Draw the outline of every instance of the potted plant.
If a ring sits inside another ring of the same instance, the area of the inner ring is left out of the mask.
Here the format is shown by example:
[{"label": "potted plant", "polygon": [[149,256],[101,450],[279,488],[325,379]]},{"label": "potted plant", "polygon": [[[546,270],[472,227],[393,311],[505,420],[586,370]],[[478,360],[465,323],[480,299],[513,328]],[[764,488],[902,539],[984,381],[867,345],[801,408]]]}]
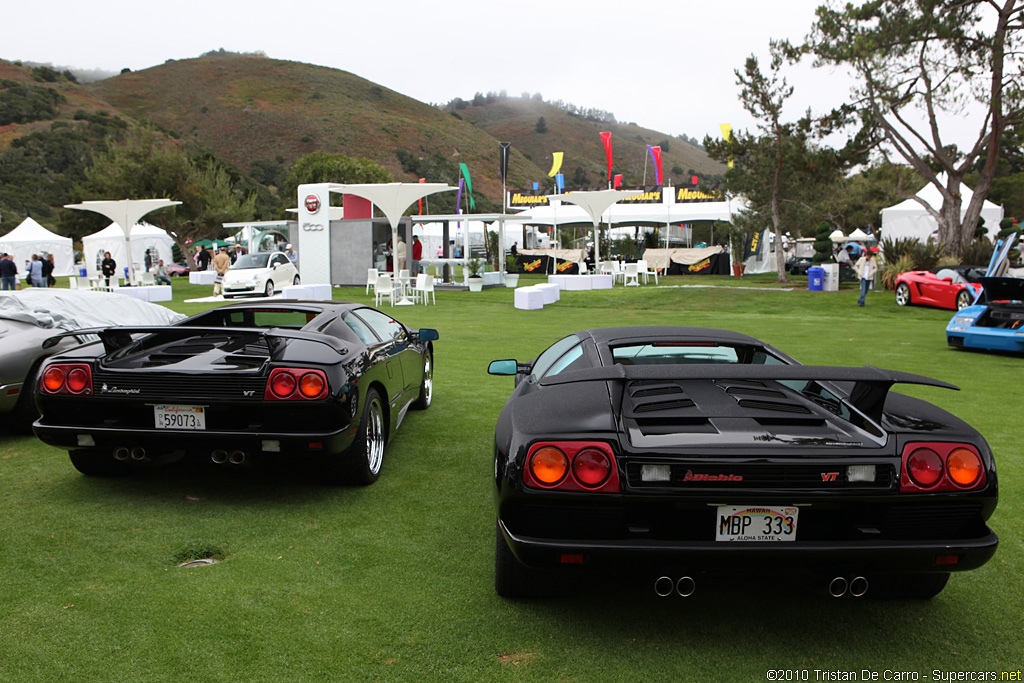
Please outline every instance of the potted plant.
[{"label": "potted plant", "polygon": [[478,258],[468,259],[466,266],[466,270],[468,274],[466,279],[470,292],[478,292],[482,291],[483,282],[482,271],[483,273],[484,262]]},{"label": "potted plant", "polygon": [[737,221],[729,228],[730,253],[732,264],[733,275],[737,277],[741,277],[745,270],[744,258],[746,253],[748,236],[749,236],[748,230]]},{"label": "potted plant", "polygon": [[519,276],[517,269],[516,257],[512,255],[508,255],[506,258],[506,272],[504,278],[505,285],[509,288],[516,288],[518,284]]}]

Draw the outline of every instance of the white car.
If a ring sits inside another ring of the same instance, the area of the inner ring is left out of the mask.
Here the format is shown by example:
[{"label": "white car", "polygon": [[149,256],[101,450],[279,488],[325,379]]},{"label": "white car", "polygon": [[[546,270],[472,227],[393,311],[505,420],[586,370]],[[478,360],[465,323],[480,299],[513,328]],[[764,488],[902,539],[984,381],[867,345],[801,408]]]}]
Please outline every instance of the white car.
[{"label": "white car", "polygon": [[300,278],[296,267],[283,252],[260,252],[241,255],[225,274],[222,285],[224,299],[250,294],[255,294],[269,297],[285,286],[299,284]]}]

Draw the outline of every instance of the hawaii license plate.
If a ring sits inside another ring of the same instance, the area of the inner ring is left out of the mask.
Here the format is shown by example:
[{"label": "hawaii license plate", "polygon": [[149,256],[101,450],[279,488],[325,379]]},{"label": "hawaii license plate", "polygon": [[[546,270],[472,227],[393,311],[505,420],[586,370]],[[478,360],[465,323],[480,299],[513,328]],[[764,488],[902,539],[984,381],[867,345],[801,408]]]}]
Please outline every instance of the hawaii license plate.
[{"label": "hawaii license plate", "polygon": [[196,430],[205,430],[205,414],[203,406],[176,405],[159,404],[154,406],[155,424],[157,429]]},{"label": "hawaii license plate", "polygon": [[797,507],[745,506],[717,506],[716,541],[794,541],[796,537],[798,511]]}]

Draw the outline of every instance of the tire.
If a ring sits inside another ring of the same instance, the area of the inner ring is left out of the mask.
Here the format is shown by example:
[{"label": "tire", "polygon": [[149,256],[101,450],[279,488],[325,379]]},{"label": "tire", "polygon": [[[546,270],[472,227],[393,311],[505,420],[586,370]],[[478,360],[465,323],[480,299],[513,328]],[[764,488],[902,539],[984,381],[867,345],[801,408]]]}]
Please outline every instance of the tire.
[{"label": "tire", "polygon": [[36,377],[40,367],[37,362],[27,373],[21,388],[20,394],[14,408],[9,415],[7,423],[12,431],[24,434],[32,434],[32,424],[39,416],[34,400]]},{"label": "tire", "polygon": [[553,571],[546,571],[529,568],[521,564],[515,557],[509,548],[500,529],[496,523],[495,558],[495,569],[494,573],[495,591],[500,597],[516,599],[533,598],[549,598],[568,595],[568,583],[564,577]]},{"label": "tire", "polygon": [[272,280],[268,280],[265,286],[264,296],[269,298],[273,296],[275,291],[274,284]]},{"label": "tire", "polygon": [[896,295],[896,303],[900,306],[905,306],[912,303],[910,289],[906,283],[901,282],[896,287],[895,293]]},{"label": "tire", "polygon": [[429,348],[424,355],[424,372],[420,392],[418,397],[412,406],[415,410],[425,410],[429,408],[432,402],[433,377],[434,367],[432,357],[432,353]]},{"label": "tire", "polygon": [[295,285],[299,285],[300,283],[300,277],[297,275],[296,275],[293,280],[292,284]]},{"label": "tire", "polygon": [[72,464],[83,475],[105,477],[122,475],[128,471],[125,464],[114,459],[111,453],[93,450],[75,450],[68,453]]},{"label": "tire", "polygon": [[872,578],[869,583],[869,589],[868,596],[883,599],[906,599],[925,600],[933,598],[943,590],[950,577],[950,573],[927,573],[925,574],[886,575]]},{"label": "tire", "polygon": [[357,440],[348,450],[334,457],[327,467],[327,479],[332,483],[366,486],[372,484],[379,478],[387,436],[382,399],[376,389],[370,388],[364,400]]},{"label": "tire", "polygon": [[974,298],[970,290],[965,289],[958,292],[956,299],[956,307],[958,311],[963,309],[973,304]]}]

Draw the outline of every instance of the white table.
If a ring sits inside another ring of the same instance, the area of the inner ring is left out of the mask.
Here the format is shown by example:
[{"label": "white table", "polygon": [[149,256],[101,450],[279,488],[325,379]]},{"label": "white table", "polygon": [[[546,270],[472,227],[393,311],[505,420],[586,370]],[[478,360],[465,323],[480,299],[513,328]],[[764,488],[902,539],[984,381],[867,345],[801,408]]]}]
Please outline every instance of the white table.
[{"label": "white table", "polygon": [[536,287],[525,287],[521,288],[517,288],[514,293],[514,308],[522,310],[537,310],[542,309],[545,304],[544,292]]},{"label": "white table", "polygon": [[210,270],[205,271],[190,271],[189,276],[189,282],[192,284],[207,285],[213,285],[216,277],[216,271]]},{"label": "white table", "polygon": [[550,283],[541,283],[532,286],[536,289],[538,289],[543,293],[545,305],[550,303],[554,303],[560,300],[560,293],[561,289],[558,284]]},{"label": "white table", "polygon": [[281,293],[283,298],[297,300],[331,300],[331,285],[327,284],[301,284],[299,285],[291,285],[283,287]]},{"label": "white table", "polygon": [[408,292],[414,285],[416,276],[411,274],[405,278],[395,275],[393,281],[398,289],[398,294],[399,298],[394,305],[399,306],[406,306],[415,305],[414,301],[408,297]]},{"label": "white table", "polygon": [[152,302],[164,301],[168,301],[172,300],[172,288],[168,285],[152,285],[154,286],[118,287],[112,290],[114,293],[126,295],[140,300]]}]

